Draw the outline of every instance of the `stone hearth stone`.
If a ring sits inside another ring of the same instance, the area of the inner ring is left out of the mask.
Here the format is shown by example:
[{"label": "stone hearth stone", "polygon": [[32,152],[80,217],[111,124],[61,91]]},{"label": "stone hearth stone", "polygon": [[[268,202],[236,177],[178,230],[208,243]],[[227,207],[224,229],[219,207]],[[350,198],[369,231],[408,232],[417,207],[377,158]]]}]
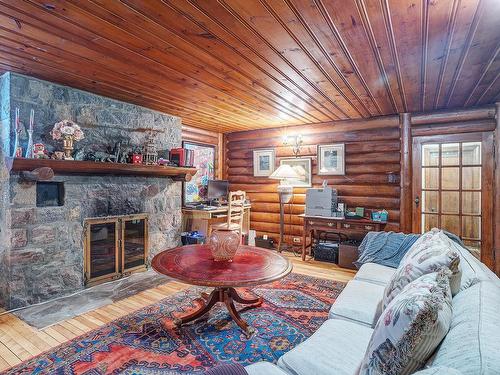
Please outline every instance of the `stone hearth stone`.
[{"label": "stone hearth stone", "polygon": [[136,294],[147,289],[154,288],[172,280],[168,277],[158,274],[152,270],[147,271],[133,274],[128,277],[102,284],[89,288],[83,290],[71,295],[19,310],[14,313],[18,317],[30,325],[38,329],[42,329],[46,327],[96,309]]}]

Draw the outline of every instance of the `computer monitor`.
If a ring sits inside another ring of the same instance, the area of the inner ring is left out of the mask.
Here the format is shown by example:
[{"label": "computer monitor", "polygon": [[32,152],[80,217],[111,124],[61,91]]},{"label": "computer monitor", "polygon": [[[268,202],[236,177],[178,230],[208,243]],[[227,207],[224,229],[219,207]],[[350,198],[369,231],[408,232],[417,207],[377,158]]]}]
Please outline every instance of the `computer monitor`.
[{"label": "computer monitor", "polygon": [[210,201],[221,198],[227,199],[227,198],[229,191],[229,182],[226,180],[209,180],[208,183],[208,192],[207,196],[209,200]]}]

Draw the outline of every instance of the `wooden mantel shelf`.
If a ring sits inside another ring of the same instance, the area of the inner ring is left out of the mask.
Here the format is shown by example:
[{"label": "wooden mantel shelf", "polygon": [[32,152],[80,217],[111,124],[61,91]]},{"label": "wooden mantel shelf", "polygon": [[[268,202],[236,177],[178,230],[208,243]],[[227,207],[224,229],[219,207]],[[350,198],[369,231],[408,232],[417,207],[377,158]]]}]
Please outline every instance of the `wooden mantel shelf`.
[{"label": "wooden mantel shelf", "polygon": [[189,181],[192,176],[196,173],[197,169],[195,168],[147,165],[139,164],[126,164],[107,162],[79,161],[65,160],[39,159],[34,159],[16,158],[13,160],[12,171],[16,172],[29,171],[43,167],[48,167],[52,169],[55,174],[74,175],[114,175],[137,176],[162,177],[169,177],[175,180]]}]

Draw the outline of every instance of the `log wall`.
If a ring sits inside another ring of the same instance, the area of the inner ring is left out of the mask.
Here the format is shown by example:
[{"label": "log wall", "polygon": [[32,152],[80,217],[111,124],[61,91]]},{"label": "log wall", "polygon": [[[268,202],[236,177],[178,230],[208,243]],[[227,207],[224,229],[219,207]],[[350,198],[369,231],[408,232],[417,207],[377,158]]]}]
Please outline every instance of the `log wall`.
[{"label": "log wall", "polygon": [[[385,209],[389,211],[389,222],[386,229],[398,231],[400,227],[400,125],[398,116],[387,116],[373,119],[316,124],[297,127],[280,128],[232,133],[225,135],[226,156],[225,161],[227,177],[231,185],[231,190],[245,190],[252,202],[251,228],[256,230],[258,235],[266,234],[276,240],[279,236],[279,203],[276,191],[278,182],[265,177],[253,177],[253,150],[259,148],[275,148],[277,167],[281,158],[293,157],[292,148],[283,144],[283,136],[302,134],[303,144],[300,149],[300,157],[310,157],[312,161],[313,186],[320,186],[323,180],[327,180],[329,185],[337,189],[340,200],[350,207],[362,206],[368,209]],[[346,172],[345,176],[317,176],[317,144],[345,143]],[[305,188],[295,188],[292,203],[286,207],[285,234],[288,242],[292,242],[292,237],[301,238],[303,221],[298,215],[305,211]]]}]

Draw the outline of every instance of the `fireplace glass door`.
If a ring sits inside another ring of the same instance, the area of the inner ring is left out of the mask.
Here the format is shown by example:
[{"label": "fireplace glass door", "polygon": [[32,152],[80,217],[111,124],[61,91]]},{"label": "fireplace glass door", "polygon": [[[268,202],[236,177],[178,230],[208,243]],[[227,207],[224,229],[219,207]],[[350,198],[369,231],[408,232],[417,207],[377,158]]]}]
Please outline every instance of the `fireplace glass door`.
[{"label": "fireplace glass door", "polygon": [[84,258],[86,284],[90,285],[118,278],[130,273],[146,269],[148,246],[148,224],[147,215],[140,214],[114,217],[86,219],[85,224],[85,245]]},{"label": "fireplace glass door", "polygon": [[131,270],[145,265],[146,233],[147,230],[146,225],[146,218],[135,218],[131,219],[122,219],[122,236],[123,252],[122,250],[123,258],[123,266],[124,270]]},{"label": "fireplace glass door", "polygon": [[90,226],[88,235],[90,248],[89,249],[89,269],[90,279],[95,279],[106,275],[113,276],[117,275],[119,271],[118,266],[118,262],[116,249],[118,244],[117,222],[102,222]]}]

